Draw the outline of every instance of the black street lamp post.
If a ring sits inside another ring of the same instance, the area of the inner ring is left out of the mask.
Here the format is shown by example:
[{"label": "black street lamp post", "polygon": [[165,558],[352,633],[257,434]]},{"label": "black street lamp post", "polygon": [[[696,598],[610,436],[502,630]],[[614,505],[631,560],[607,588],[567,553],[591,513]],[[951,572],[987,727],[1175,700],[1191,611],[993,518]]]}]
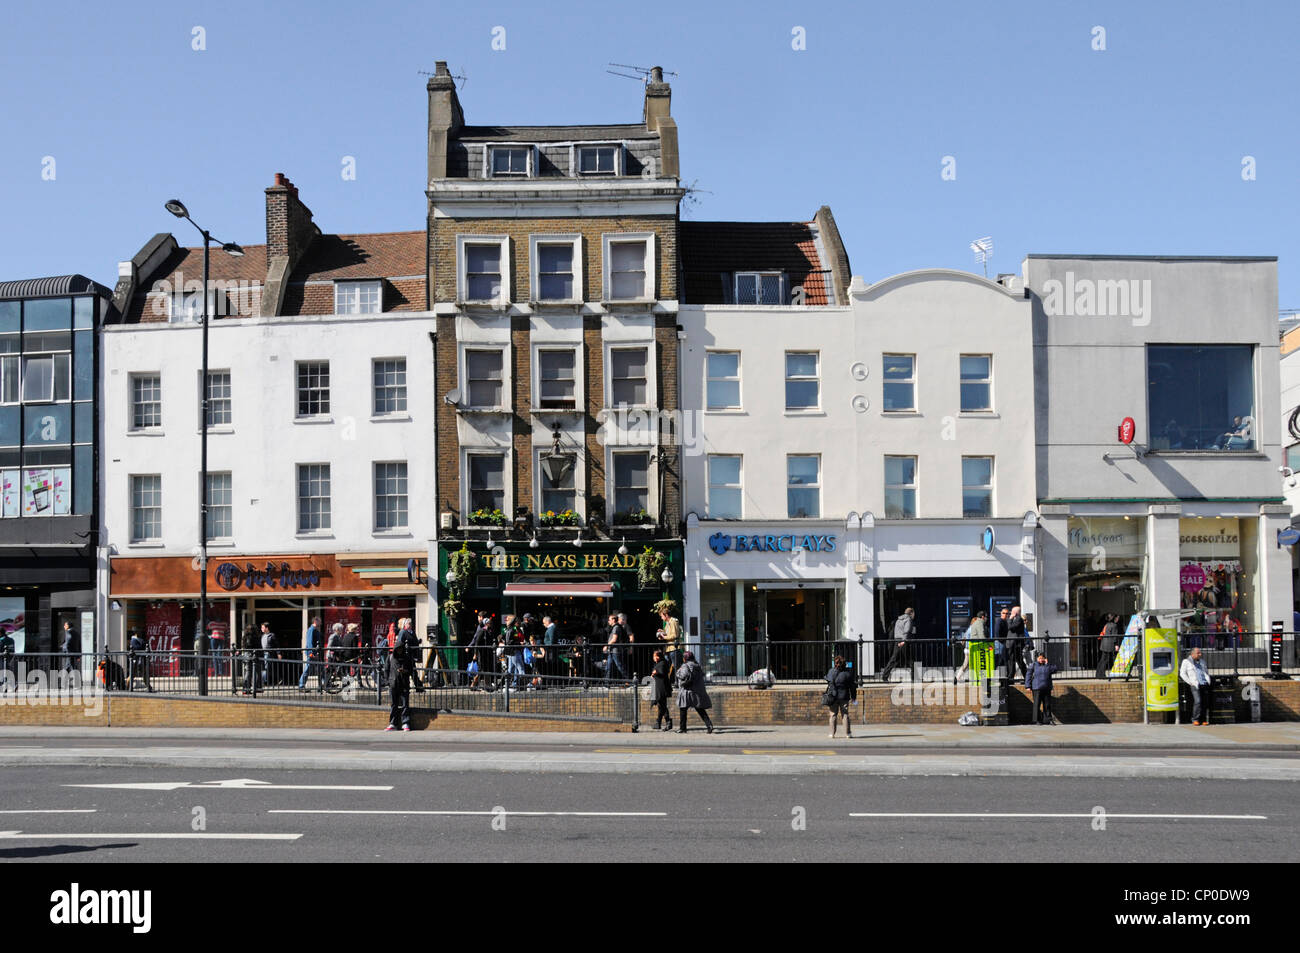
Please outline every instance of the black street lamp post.
[{"label": "black street lamp post", "polygon": [[[208,465],[207,461],[209,414],[208,347],[209,313],[209,246],[213,240],[211,233],[194,222],[184,204],[175,198],[164,204],[168,212],[190,222],[203,236],[202,339],[201,404],[200,516],[199,561],[200,583],[200,621],[195,653],[199,695],[207,695],[207,658],[209,651],[207,581],[208,504]],[[220,243],[222,250],[235,257],[243,257],[244,251],[238,244]]]}]

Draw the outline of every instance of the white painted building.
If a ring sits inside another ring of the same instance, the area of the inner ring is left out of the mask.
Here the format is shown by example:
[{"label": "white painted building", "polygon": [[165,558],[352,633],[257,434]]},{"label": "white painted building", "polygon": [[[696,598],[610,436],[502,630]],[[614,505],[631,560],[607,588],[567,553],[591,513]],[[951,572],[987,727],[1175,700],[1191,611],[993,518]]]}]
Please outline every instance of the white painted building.
[{"label": "white painted building", "polygon": [[[1036,610],[1034,408],[1029,305],[1022,290],[958,271],[932,270],[897,275],[870,286],[855,278],[837,306],[831,294],[804,295],[805,305],[684,304],[679,316],[685,334],[681,370],[683,407],[701,408],[698,438],[685,454],[688,577],[684,592],[688,630],[714,671],[747,671],[760,661],[753,648],[733,661],[727,641],[803,642],[848,639],[881,640],[862,662],[873,673],[888,655],[890,626],[905,608],[914,607],[921,639],[942,639],[966,626],[970,613],[1018,603],[1031,617]],[[823,674],[823,653],[792,645],[771,655],[776,676]],[[759,246],[752,234],[737,244],[734,274],[775,273],[768,259],[744,261]],[[810,230],[812,273],[839,256],[827,251],[813,222]],[[936,643],[915,657],[926,664],[951,665],[951,650]],[[769,244],[802,238],[784,224]],[[697,270],[684,237],[684,271]],[[986,526],[994,530],[989,552],[982,543]],[[725,235],[712,235],[711,244],[725,248]],[[798,277],[789,286],[808,288]]]}]

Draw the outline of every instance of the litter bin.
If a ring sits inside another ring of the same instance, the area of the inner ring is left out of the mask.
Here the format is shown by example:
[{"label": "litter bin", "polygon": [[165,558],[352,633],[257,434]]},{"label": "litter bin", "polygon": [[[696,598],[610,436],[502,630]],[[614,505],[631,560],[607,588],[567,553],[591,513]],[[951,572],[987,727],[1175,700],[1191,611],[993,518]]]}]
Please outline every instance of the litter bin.
[{"label": "litter bin", "polygon": [[1211,676],[1211,689],[1210,720],[1211,724],[1233,724],[1237,722],[1236,705],[1236,699],[1239,693],[1239,689],[1236,676],[1225,676]]},{"label": "litter bin", "polygon": [[987,707],[981,707],[980,714],[980,724],[984,726],[1004,726],[1009,724],[1008,678],[996,676],[984,681],[989,697],[989,703]]}]

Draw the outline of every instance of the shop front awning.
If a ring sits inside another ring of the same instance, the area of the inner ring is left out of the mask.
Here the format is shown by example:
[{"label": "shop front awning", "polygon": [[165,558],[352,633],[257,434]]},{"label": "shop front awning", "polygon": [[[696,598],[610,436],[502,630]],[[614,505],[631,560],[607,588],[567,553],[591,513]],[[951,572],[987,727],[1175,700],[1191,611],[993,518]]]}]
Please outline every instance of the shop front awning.
[{"label": "shop front awning", "polygon": [[586,583],[507,583],[504,588],[504,594],[508,596],[529,597],[552,596],[597,598],[598,597],[613,597],[613,583],[605,582],[588,582]]}]

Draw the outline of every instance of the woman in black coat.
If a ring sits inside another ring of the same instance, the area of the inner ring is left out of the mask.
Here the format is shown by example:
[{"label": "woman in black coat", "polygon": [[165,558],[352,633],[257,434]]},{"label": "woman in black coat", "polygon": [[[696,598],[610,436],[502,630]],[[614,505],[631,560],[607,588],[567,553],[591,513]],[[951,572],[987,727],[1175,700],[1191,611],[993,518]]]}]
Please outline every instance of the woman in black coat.
[{"label": "woman in black coat", "polygon": [[677,688],[677,704],[680,711],[680,724],[677,732],[686,733],[686,721],[688,709],[694,708],[705,725],[708,733],[713,733],[714,727],[707,711],[711,706],[711,701],[707,693],[704,671],[695,659],[692,652],[684,653],[682,666],[678,668],[675,677]]},{"label": "woman in black coat", "polygon": [[843,714],[846,730],[846,737],[851,738],[850,705],[856,698],[856,681],[852,673],[847,670],[845,659],[841,656],[836,656],[832,667],[826,676],[828,687],[827,694],[830,711],[830,737],[835,739],[839,716]]},{"label": "woman in black coat", "polygon": [[657,706],[656,730],[672,731],[672,718],[668,709],[671,664],[662,651],[656,650],[653,654],[654,663],[652,671],[650,701]]}]

